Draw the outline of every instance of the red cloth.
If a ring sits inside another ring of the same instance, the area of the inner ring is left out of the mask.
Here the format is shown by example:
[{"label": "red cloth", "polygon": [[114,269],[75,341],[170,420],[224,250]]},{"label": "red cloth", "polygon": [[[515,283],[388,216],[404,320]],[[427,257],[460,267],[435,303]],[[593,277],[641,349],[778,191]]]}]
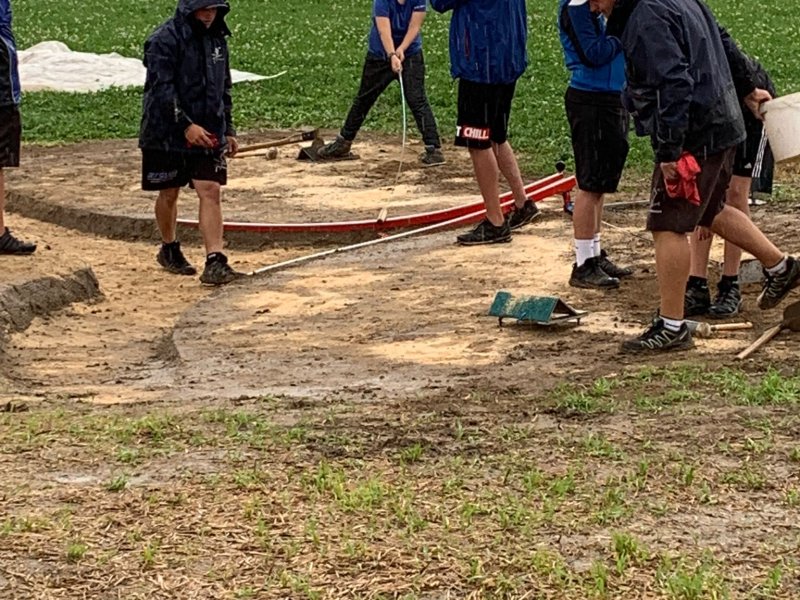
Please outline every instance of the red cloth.
[{"label": "red cloth", "polygon": [[677,162],[677,168],[679,179],[672,181],[665,180],[666,191],[668,196],[672,198],[680,198],[685,199],[697,207],[701,204],[701,199],[697,183],[697,175],[702,171],[694,156],[687,152],[684,152]]}]

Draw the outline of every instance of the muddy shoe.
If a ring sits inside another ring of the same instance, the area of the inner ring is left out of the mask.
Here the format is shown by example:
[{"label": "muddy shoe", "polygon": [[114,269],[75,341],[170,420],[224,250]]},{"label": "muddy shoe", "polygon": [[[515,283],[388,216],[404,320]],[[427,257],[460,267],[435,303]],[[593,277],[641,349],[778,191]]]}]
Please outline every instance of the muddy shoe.
[{"label": "muddy shoe", "polygon": [[485,219],[476,226],[474,230],[468,233],[457,236],[457,242],[462,245],[476,245],[498,243],[511,242],[511,232],[507,221],[504,221],[503,225],[499,226],[494,225],[487,219]]},{"label": "muddy shoe", "polygon": [[622,351],[629,353],[640,353],[663,352],[686,350],[693,348],[694,343],[687,324],[683,323],[679,331],[674,332],[667,329],[662,318],[656,318],[651,326],[642,334],[636,338],[623,342]]},{"label": "muddy shoe", "polygon": [[737,316],[742,305],[742,300],[740,288],[738,281],[734,281],[722,279],[718,284],[718,292],[714,301],[709,308],[708,313],[709,317],[722,319]]},{"label": "muddy shoe", "polygon": [[343,138],[342,136],[337,135],[336,139],[319,149],[317,153],[320,158],[327,159],[342,158],[347,157],[350,153],[352,142]]},{"label": "muddy shoe", "polygon": [[522,208],[514,207],[508,216],[508,225],[511,230],[515,230],[530,223],[540,215],[540,211],[536,205],[532,200],[527,200],[524,204]]},{"label": "muddy shoe", "polygon": [[0,236],[0,254],[5,255],[29,255],[35,252],[37,248],[36,244],[25,242],[16,238],[11,234],[10,230],[6,227],[2,236]]},{"label": "muddy shoe", "polygon": [[618,278],[609,276],[600,266],[599,257],[594,257],[586,260],[579,268],[574,262],[569,284],[570,286],[582,288],[611,289],[619,287],[620,282]]},{"label": "muddy shoe", "polygon": [[601,254],[598,258],[598,263],[601,269],[610,277],[620,279],[632,276],[634,272],[632,268],[624,267],[620,267],[612,262],[608,257],[606,250],[601,250]]},{"label": "muddy shoe", "polygon": [[789,292],[800,284],[800,262],[792,256],[787,256],[786,271],[781,273],[772,275],[765,271],[764,272],[766,279],[763,289],[758,299],[758,306],[762,309],[769,309],[778,305]]},{"label": "muddy shoe", "polygon": [[204,270],[200,277],[200,281],[204,284],[209,285],[223,285],[232,282],[245,276],[245,274],[234,270],[228,264],[227,257],[220,253],[210,254],[206,262]]},{"label": "muddy shoe", "polygon": [[705,315],[708,311],[711,305],[710,292],[708,286],[707,280],[697,277],[692,276],[687,283],[684,299],[684,316],[688,317]]},{"label": "muddy shoe", "polygon": [[163,243],[157,255],[157,262],[166,270],[171,273],[190,276],[196,274],[197,270],[187,260],[183,254],[180,247],[180,242],[176,241],[171,243]]},{"label": "muddy shoe", "polygon": [[446,161],[440,148],[432,146],[426,146],[425,151],[420,156],[420,161],[423,166],[430,167],[444,165]]}]

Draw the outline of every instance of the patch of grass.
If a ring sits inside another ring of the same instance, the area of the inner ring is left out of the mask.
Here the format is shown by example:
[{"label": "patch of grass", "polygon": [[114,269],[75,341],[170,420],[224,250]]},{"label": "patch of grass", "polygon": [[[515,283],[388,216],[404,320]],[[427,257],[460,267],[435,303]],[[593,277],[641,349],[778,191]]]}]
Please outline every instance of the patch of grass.
[{"label": "patch of grass", "polygon": [[728,369],[723,369],[711,375],[711,380],[716,386],[720,394],[724,397],[736,403],[757,406],[781,405],[796,406],[800,404],[800,376],[788,377],[773,369],[769,369],[764,375],[752,380],[745,372]]},{"label": "patch of grass", "polygon": [[106,485],[106,489],[111,492],[120,492],[126,489],[128,485],[129,481],[129,477],[123,473],[112,478]]},{"label": "patch of grass", "polygon": [[616,408],[613,392],[615,385],[605,378],[600,378],[587,387],[575,384],[561,384],[554,389],[551,394],[555,402],[555,411],[567,415],[579,415],[588,416],[614,412]]},{"label": "patch of grass", "polygon": [[404,464],[409,465],[420,461],[424,453],[424,448],[421,443],[417,442],[412,445],[403,449],[399,455],[400,462]]},{"label": "patch of grass", "polygon": [[722,483],[730,485],[741,491],[758,491],[767,488],[769,484],[768,479],[761,471],[749,464],[746,464],[739,468],[723,473],[720,479]]},{"label": "patch of grass", "polygon": [[663,556],[657,571],[656,578],[669,600],[703,600],[708,599],[721,600],[729,597],[728,587],[722,577],[717,573],[713,561],[707,558],[696,564],[682,558],[674,559],[668,556]]},{"label": "patch of grass", "polygon": [[77,563],[83,559],[88,549],[88,546],[81,542],[75,541],[69,543],[66,550],[66,558],[69,563]]},{"label": "patch of grass", "polygon": [[147,569],[152,568],[155,564],[159,551],[160,544],[156,541],[151,541],[142,548],[141,555],[141,562],[142,568]]},{"label": "patch of grass", "polygon": [[614,533],[612,536],[612,550],[617,574],[621,576],[631,566],[636,566],[641,565],[649,559],[649,552],[644,548],[640,542],[630,535],[626,533]]}]

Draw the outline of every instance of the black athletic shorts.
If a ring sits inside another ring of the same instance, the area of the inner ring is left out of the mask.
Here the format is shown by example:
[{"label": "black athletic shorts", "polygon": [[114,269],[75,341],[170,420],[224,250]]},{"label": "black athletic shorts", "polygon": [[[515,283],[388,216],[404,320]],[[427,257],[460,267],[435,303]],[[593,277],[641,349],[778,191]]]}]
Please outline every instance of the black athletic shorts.
[{"label": "black athletic shorts", "polygon": [[672,198],[667,195],[660,166],[656,164],[653,175],[650,206],[647,221],[647,230],[652,231],[669,231],[677,233],[692,233],[698,225],[709,227],[715,218],[724,208],[727,190],[730,182],[736,147],[732,147],[704,158],[696,157],[701,170],[696,179],[701,200],[701,205],[697,206],[682,198]]},{"label": "black athletic shorts", "polygon": [[566,115],[570,126],[578,189],[594,193],[611,193],[616,192],[629,150],[628,138],[629,122],[628,112],[623,108],[619,93],[593,92],[579,90],[569,87],[565,96]]},{"label": "black athletic shorts", "polygon": [[490,148],[492,143],[501,144],[507,141],[510,112],[516,84],[485,84],[459,79],[457,130],[455,141],[456,146],[480,149]]},{"label": "black athletic shorts", "polygon": [[21,119],[18,107],[14,106],[9,106],[0,108],[0,168],[7,167],[18,167],[20,158],[21,128]]},{"label": "black athletic shorts", "polygon": [[188,184],[192,187],[192,180],[212,181],[224,186],[227,182],[227,163],[225,154],[221,151],[209,154],[172,152],[144,149],[142,153],[142,190],[153,191],[182,187]]},{"label": "black athletic shorts", "polygon": [[742,177],[753,178],[753,191],[765,193],[771,193],[774,168],[774,159],[769,144],[763,122],[755,118],[749,110],[745,108],[743,113],[747,137],[737,148],[733,168],[733,174]]}]

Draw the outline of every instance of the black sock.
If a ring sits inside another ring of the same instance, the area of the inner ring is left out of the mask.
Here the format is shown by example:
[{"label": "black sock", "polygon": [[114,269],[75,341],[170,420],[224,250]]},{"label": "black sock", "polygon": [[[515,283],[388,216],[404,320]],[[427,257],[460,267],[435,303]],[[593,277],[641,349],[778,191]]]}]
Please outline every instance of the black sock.
[{"label": "black sock", "polygon": [[720,288],[724,288],[739,287],[739,280],[738,275],[731,276],[727,275],[723,275],[720,279],[719,286]]},{"label": "black sock", "polygon": [[690,276],[687,283],[687,288],[700,289],[704,289],[708,288],[708,282],[707,278],[705,278],[694,276]]},{"label": "black sock", "polygon": [[207,255],[206,260],[206,265],[214,262],[218,262],[227,263],[227,259],[225,255],[221,252],[215,252]]}]

